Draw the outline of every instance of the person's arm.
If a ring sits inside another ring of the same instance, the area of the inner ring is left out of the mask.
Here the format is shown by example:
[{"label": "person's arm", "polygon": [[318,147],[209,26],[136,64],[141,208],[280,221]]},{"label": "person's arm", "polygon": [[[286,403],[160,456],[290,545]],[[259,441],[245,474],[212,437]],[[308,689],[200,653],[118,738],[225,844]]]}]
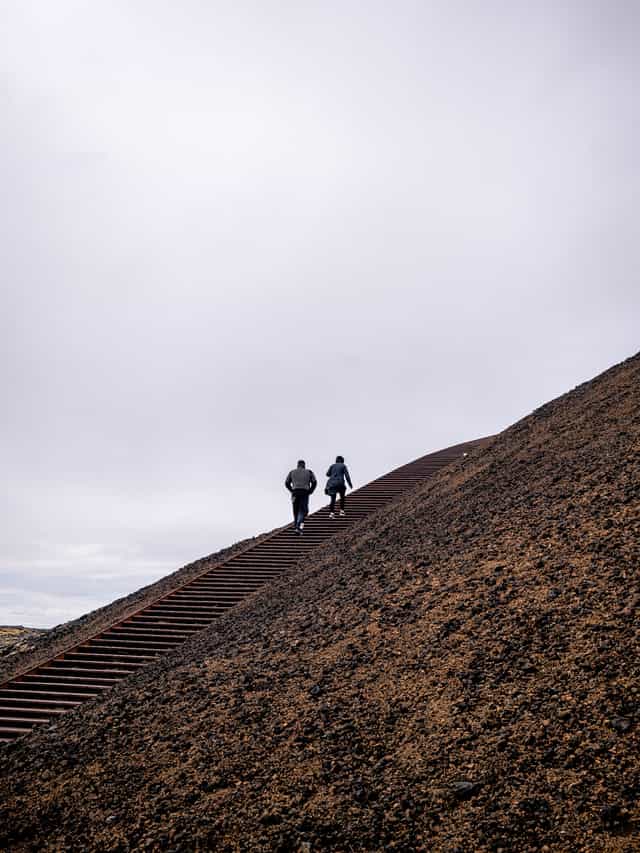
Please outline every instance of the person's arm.
[{"label": "person's arm", "polygon": [[344,472],[346,481],[348,485],[353,490],[353,486],[350,477],[348,469],[345,464],[345,467]]},{"label": "person's arm", "polygon": [[291,472],[289,472],[286,479],[284,484],[286,489],[291,492],[293,491],[292,487],[292,483]]},{"label": "person's arm", "polygon": [[331,477],[332,473],[332,467],[334,466],[330,466],[326,473],[327,478],[328,477]]},{"label": "person's arm", "polygon": [[317,481],[315,476],[313,472],[311,470],[310,472],[311,478],[310,483],[310,487],[309,494],[312,494],[315,490],[317,486]]}]

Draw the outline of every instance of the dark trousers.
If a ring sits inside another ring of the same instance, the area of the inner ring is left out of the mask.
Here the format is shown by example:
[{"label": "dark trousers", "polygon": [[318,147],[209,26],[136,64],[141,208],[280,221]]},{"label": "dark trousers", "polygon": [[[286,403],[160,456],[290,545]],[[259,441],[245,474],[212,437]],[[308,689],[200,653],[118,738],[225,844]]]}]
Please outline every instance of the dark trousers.
[{"label": "dark trousers", "polygon": [[292,491],[292,498],[294,525],[297,529],[303,521],[308,513],[309,499],[309,493],[305,490],[297,489]]},{"label": "dark trousers", "polygon": [[343,486],[335,491],[330,492],[330,512],[334,512],[335,508],[336,498],[339,493],[340,496],[340,509],[343,510],[345,509],[345,499],[346,487]]}]

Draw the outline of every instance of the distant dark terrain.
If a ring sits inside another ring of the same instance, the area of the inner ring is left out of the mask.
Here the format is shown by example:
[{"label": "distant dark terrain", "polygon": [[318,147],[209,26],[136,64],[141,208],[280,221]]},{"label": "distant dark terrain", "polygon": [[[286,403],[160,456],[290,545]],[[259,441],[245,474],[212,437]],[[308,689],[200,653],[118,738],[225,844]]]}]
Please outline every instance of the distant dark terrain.
[{"label": "distant dark terrain", "polygon": [[0,850],[21,851],[322,851],[434,851],[440,853],[533,853],[597,851],[632,853],[640,848],[640,358],[639,354],[530,415],[387,510],[323,548],[289,576],[260,591],[175,652],[50,727],[0,750]]},{"label": "distant dark terrain", "polygon": [[21,653],[33,648],[33,641],[41,636],[46,631],[39,629],[30,628],[22,626],[0,626],[0,658],[4,658],[11,654]]}]

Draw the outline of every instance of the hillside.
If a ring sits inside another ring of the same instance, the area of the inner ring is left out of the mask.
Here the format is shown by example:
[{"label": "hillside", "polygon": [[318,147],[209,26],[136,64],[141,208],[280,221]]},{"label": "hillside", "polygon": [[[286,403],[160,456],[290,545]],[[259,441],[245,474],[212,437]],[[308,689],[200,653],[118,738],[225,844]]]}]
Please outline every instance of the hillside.
[{"label": "hillside", "polygon": [[89,703],[57,725],[0,750],[0,850],[22,850],[431,851],[442,853],[553,851],[637,851],[640,847],[640,776],[638,724],[640,720],[640,578],[640,354],[533,413],[369,523],[317,552],[317,559],[259,593],[170,656],[114,689],[105,701]]}]

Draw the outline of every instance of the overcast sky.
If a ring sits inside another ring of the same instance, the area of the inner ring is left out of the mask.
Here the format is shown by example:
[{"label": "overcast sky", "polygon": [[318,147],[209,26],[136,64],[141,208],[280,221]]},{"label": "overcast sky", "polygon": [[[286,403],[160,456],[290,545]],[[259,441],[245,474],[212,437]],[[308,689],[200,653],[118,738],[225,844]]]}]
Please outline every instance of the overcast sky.
[{"label": "overcast sky", "polygon": [[542,403],[637,351],[640,325],[640,195],[639,2],[536,0],[307,1],[0,0],[0,303],[3,497],[0,554],[0,624],[53,625],[110,601],[199,556],[289,520],[283,478],[300,455],[321,475],[338,452],[346,456],[356,485],[427,452],[502,429]]}]

